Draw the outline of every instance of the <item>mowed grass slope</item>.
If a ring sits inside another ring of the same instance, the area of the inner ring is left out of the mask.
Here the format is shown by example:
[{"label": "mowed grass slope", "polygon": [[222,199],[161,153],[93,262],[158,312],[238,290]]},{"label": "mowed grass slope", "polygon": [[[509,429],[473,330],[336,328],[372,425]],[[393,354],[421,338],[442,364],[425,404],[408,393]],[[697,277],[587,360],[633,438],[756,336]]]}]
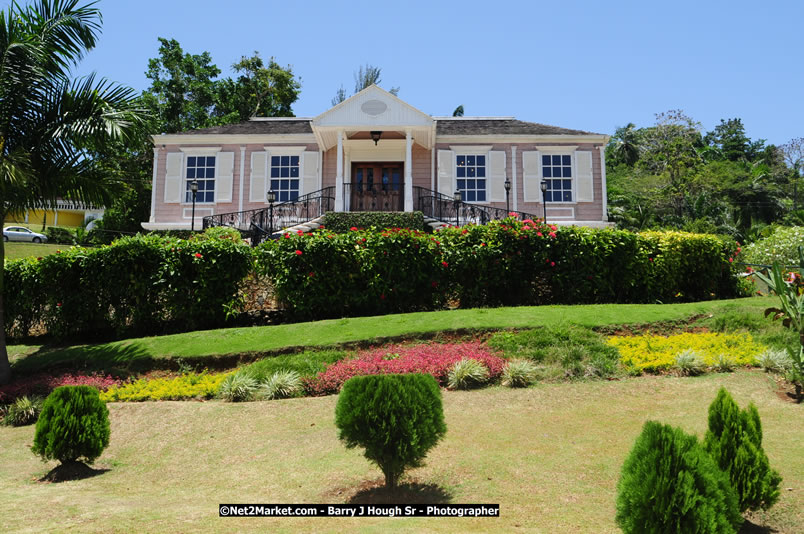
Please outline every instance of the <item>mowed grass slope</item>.
[{"label": "mowed grass slope", "polygon": [[675,304],[552,306],[474,309],[413,313],[370,317],[348,318],[260,327],[219,329],[164,336],[133,339],[109,343],[61,348],[38,347],[8,348],[15,371],[24,373],[59,364],[102,369],[112,366],[134,369],[148,368],[166,359],[181,358],[190,360],[242,354],[261,354],[294,348],[329,347],[358,342],[381,342],[385,339],[430,335],[444,331],[491,330],[510,328],[538,328],[546,325],[573,324],[589,327],[682,320],[699,314],[714,315],[725,314],[735,310],[755,312],[758,318],[762,316],[762,310],[777,303],[771,297]]},{"label": "mowed grass slope", "polygon": [[111,444],[94,466],[110,470],[91,479],[55,484],[37,482],[55,463],[42,464],[30,451],[34,427],[0,429],[0,500],[3,504],[3,530],[14,532],[72,531],[89,532],[221,532],[244,531],[289,532],[619,532],[614,521],[616,489],[620,468],[645,420],[654,419],[677,426],[702,438],[707,424],[707,408],[722,384],[742,407],[754,401],[762,418],[765,448],[772,464],[783,476],[781,501],[767,514],[751,517],[784,533],[804,532],[804,463],[800,435],[804,422],[802,407],[782,401],[775,395],[767,375],[755,370],[726,374],[712,374],[696,378],[644,377],[620,381],[546,384],[519,391],[495,387],[476,391],[443,393],[448,434],[428,455],[426,467],[411,471],[409,480],[432,486],[452,503],[500,503],[501,518],[218,518],[219,503],[347,503],[366,481],[379,481],[382,474],[355,450],[346,450],[338,440],[333,421],[337,396],[235,404],[219,402],[175,402],[110,404],[112,429]]}]

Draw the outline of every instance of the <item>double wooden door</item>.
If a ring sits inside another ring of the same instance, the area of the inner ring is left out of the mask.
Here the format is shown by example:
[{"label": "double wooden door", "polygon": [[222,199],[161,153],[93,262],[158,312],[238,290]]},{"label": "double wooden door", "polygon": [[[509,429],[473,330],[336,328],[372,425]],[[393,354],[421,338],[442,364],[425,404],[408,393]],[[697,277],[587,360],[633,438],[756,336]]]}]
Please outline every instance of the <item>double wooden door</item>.
[{"label": "double wooden door", "polygon": [[352,165],[352,178],[350,200],[350,211],[403,211],[404,190],[403,177],[403,164],[399,162],[359,162]]}]

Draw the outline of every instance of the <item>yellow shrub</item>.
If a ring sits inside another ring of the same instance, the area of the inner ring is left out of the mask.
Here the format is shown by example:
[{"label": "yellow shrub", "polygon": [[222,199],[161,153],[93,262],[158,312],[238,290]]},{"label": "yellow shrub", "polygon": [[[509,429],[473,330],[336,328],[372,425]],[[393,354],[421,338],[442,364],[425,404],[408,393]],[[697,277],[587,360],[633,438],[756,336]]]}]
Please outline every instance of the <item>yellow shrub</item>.
[{"label": "yellow shrub", "polygon": [[122,401],[171,400],[198,398],[211,398],[215,396],[221,383],[228,373],[209,374],[205,371],[199,374],[189,373],[178,377],[172,378],[140,379],[134,382],[113,387],[100,394],[101,399],[107,402]]},{"label": "yellow shrub", "polygon": [[620,360],[627,366],[643,371],[665,370],[673,365],[676,354],[683,350],[690,349],[700,353],[708,366],[715,366],[721,353],[730,356],[736,365],[755,365],[757,356],[768,348],[756,342],[748,333],[729,334],[713,333],[685,333],[666,337],[655,335],[631,336],[614,336],[607,339],[608,344],[617,348],[620,353]]}]

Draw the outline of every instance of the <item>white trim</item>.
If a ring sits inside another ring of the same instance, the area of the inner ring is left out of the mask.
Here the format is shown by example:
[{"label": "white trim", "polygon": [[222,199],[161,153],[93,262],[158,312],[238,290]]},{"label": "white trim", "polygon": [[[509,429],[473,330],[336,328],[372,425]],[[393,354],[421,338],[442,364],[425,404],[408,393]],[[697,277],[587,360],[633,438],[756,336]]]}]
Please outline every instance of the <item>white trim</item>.
[{"label": "white trim", "polygon": [[337,133],[336,164],[336,175],[335,184],[336,188],[335,195],[335,212],[344,212],[344,197],[343,193],[344,171],[343,135],[343,130],[339,130]]},{"label": "white trim", "polygon": [[516,156],[517,146],[511,146],[511,190],[513,194],[513,198],[512,207],[513,211],[518,211],[517,179],[517,161]]},{"label": "white trim", "polygon": [[[557,219],[566,220],[575,220],[575,206],[570,206],[565,204],[557,207],[551,207],[551,204],[559,204],[554,202],[547,202],[547,217],[548,221]],[[569,210],[569,215],[558,215],[550,213],[551,209],[554,210]]]},{"label": "white trim", "polygon": [[449,149],[456,153],[456,155],[461,154],[469,155],[486,154],[492,150],[492,145],[451,145]]},{"label": "white trim", "polygon": [[604,222],[608,222],[607,204],[607,188],[606,175],[605,152],[606,146],[604,145],[599,148],[600,154],[601,178],[601,184],[602,216],[601,220]]},{"label": "white trim", "polygon": [[[157,148],[153,148],[154,156],[153,171],[152,184],[151,207],[150,213],[149,222],[155,222],[156,199],[157,183],[158,159],[159,149]],[[27,211],[26,213],[26,223],[27,221]]]},{"label": "white trim", "polygon": [[222,151],[222,147],[213,147],[179,147],[179,150],[188,156],[216,156],[218,152]]},{"label": "white trim", "polygon": [[274,153],[280,155],[300,155],[307,150],[307,146],[300,146],[278,145],[264,145],[263,147],[266,152],[270,153]]},{"label": "white trim", "polygon": [[324,151],[320,149],[319,150],[318,179],[318,190],[323,190],[323,169]]},{"label": "white trim", "polygon": [[[568,155],[571,157],[571,167],[572,171],[571,182],[571,195],[573,200],[569,202],[563,201],[550,201],[546,203],[549,211],[551,205],[568,206],[573,206],[577,204],[577,193],[576,189],[577,181],[577,159],[575,156],[575,149],[578,147],[538,147],[539,157],[539,176],[540,174],[539,184],[546,179],[554,179],[554,177],[544,178],[543,168],[544,166],[541,160],[543,155]],[[539,189],[542,203],[544,203],[543,193]],[[561,149],[549,151],[543,149],[556,148]],[[565,149],[574,149],[570,151]],[[545,152],[550,152],[549,154],[545,154]]]},{"label": "white trim", "polygon": [[406,140],[404,170],[404,201],[403,210],[409,212],[413,211],[412,157],[412,151],[413,139],[411,129],[406,129]]},{"label": "white trim", "polygon": [[246,146],[241,144],[240,149],[240,165],[239,184],[239,188],[238,211],[243,211],[243,198],[244,184],[245,164],[245,160]]},{"label": "white trim", "polygon": [[544,153],[554,153],[567,154],[574,153],[578,148],[578,146],[562,145],[559,146],[555,145],[549,145],[545,146],[541,145],[535,145],[534,149]]}]

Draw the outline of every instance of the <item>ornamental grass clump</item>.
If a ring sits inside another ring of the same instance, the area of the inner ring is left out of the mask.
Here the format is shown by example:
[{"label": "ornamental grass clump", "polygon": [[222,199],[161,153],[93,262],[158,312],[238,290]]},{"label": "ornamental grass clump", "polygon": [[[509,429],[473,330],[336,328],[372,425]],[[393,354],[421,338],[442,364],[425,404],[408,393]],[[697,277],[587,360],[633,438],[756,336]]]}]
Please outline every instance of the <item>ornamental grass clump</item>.
[{"label": "ornamental grass clump", "polygon": [[473,359],[464,359],[455,362],[449,370],[447,384],[450,389],[469,389],[481,386],[487,382],[489,377],[488,369],[484,365],[478,361]]},{"label": "ornamental grass clump", "polygon": [[46,399],[37,422],[32,450],[44,460],[56,459],[63,464],[84,461],[91,464],[108,445],[110,436],[109,413],[105,403],[101,400],[97,389],[90,386],[65,386],[55,389]]},{"label": "ornamental grass clump", "polygon": [[702,374],[705,370],[705,363],[701,354],[693,350],[688,349],[678,353],[675,357],[673,367],[681,376],[696,376]]},{"label": "ornamental grass clump", "polygon": [[7,407],[5,415],[3,418],[3,424],[11,426],[24,426],[32,424],[36,422],[42,409],[44,399],[40,397],[32,397],[24,396],[18,398]]},{"label": "ornamental grass clump", "polygon": [[527,387],[536,381],[538,371],[536,365],[528,360],[519,359],[509,361],[504,368],[502,373],[501,380],[502,385],[513,388],[520,387]]},{"label": "ornamental grass clump", "polygon": [[386,374],[353,377],[344,384],[336,405],[335,423],[339,431],[339,438],[349,448],[362,447],[366,458],[377,465],[385,475],[385,488],[396,488],[399,479],[406,469],[421,466],[426,453],[441,440],[446,432],[441,395],[438,384],[432,376],[421,374]]},{"label": "ornamental grass clump", "polygon": [[741,512],[748,510],[768,509],[779,499],[779,486],[782,479],[778,472],[770,468],[768,457],[762,447],[762,432],[759,414],[754,404],[750,403],[747,409],[740,410],[728,391],[721,387],[716,397],[709,408],[709,429],[706,434],[703,445],[722,470],[727,473],[739,500],[739,508]]},{"label": "ornamental grass clump", "polygon": [[732,372],[736,365],[736,361],[731,355],[722,353],[717,356],[716,360],[713,366],[717,371],[722,372]]},{"label": "ornamental grass clump", "polygon": [[649,420],[644,426],[623,466],[617,489],[616,508],[616,523],[627,534],[668,533],[736,533],[742,521],[736,493],[732,488],[727,476],[699,444],[697,438],[676,428]]},{"label": "ornamental grass clump", "polygon": [[249,401],[253,399],[259,387],[259,383],[257,379],[245,372],[237,372],[227,376],[221,383],[219,391],[219,396],[227,401],[234,402],[240,402]]},{"label": "ornamental grass clump", "polygon": [[280,370],[270,375],[261,385],[259,389],[259,396],[265,399],[279,399],[291,397],[301,392],[302,388],[301,377],[298,372],[291,370]]},{"label": "ornamental grass clump", "polygon": [[758,363],[765,371],[783,374],[793,368],[793,360],[788,351],[784,350],[768,349],[758,357]]}]

